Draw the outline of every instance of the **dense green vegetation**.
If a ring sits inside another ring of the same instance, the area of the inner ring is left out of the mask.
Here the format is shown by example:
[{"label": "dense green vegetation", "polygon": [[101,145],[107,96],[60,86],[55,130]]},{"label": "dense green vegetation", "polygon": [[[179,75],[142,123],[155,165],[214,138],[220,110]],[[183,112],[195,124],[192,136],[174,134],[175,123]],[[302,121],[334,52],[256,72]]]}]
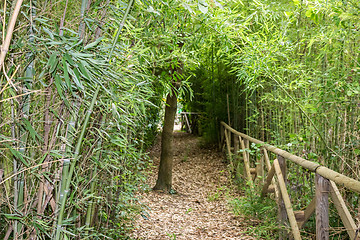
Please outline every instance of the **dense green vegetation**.
[{"label": "dense green vegetation", "polygon": [[[131,6],[127,3],[107,1],[84,2],[80,4],[70,1],[32,1],[23,3],[17,22],[10,49],[0,78],[1,158],[1,204],[0,237],[7,239],[28,239],[35,236],[41,239],[52,238],[56,239],[79,238],[101,238],[107,236],[114,239],[125,238],[133,215],[139,208],[133,195],[144,179],[141,171],[148,163],[143,151],[145,134],[156,129],[158,117],[146,115],[156,107],[152,101],[154,94],[151,72],[140,64],[141,58],[141,47],[135,48],[129,25],[122,31],[122,23],[131,16],[126,14]],[[0,29],[6,29],[16,1],[3,2],[1,14],[5,20]]]},{"label": "dense green vegetation", "polygon": [[[144,150],[153,140],[160,120],[159,113],[167,94],[173,93],[183,102],[184,110],[202,113],[199,123],[199,132],[208,143],[218,141],[219,120],[229,122],[231,126],[247,134],[275,145],[308,159],[319,162],[352,178],[359,179],[360,144],[359,127],[360,61],[359,48],[360,32],[359,1],[325,0],[262,1],[238,0],[225,1],[217,0],[131,0],[127,2],[108,0],[59,1],[35,0],[22,3],[8,51],[0,73],[0,238],[26,239],[37,236],[41,239],[56,238],[126,238],[133,217],[141,210],[133,194],[144,182],[143,170],[149,163]],[[293,199],[304,196],[297,204],[299,208],[311,201],[313,187],[305,180],[314,176],[299,168],[297,176],[288,175]],[[4,47],[5,37],[18,1],[1,1],[1,15],[0,30]],[[348,193],[346,199],[354,215],[359,213],[359,195]],[[174,85],[174,71],[179,82]]]},{"label": "dense green vegetation", "polygon": [[[196,70],[196,77],[192,78],[195,99],[186,106],[190,111],[205,112],[200,131],[210,140],[216,141],[219,120],[230,122],[231,126],[251,136],[278,146],[307,159],[318,162],[335,170],[359,180],[359,93],[360,88],[359,61],[359,3],[354,1],[231,1],[224,5],[224,10],[216,9],[207,24],[213,26],[206,31],[207,44],[199,50],[204,60]],[[297,175],[289,175],[289,187],[293,199],[298,199],[294,204],[300,208],[305,207],[310,201],[314,192],[310,183],[314,176],[298,167],[289,165]],[[348,205],[352,208],[353,216],[358,216],[359,194],[347,194]],[[331,226],[338,226],[338,217],[334,214]],[[341,231],[334,231],[334,236],[341,236]],[[258,213],[263,210],[260,206]]]}]

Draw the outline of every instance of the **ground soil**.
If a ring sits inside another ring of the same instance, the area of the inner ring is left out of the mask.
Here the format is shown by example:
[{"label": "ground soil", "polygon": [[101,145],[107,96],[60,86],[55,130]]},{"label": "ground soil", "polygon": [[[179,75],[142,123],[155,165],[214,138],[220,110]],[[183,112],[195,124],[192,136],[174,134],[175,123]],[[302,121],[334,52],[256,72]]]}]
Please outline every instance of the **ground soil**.
[{"label": "ground soil", "polygon": [[[134,232],[132,237],[136,239],[256,239],[253,237],[248,236],[244,233],[247,224],[242,217],[233,215],[228,200],[239,196],[237,192],[231,184],[226,162],[225,164],[223,154],[214,149],[204,148],[200,146],[200,139],[188,133],[174,133],[174,154],[173,187],[177,193],[175,194],[168,194],[156,191],[150,191],[139,193],[140,197],[142,203],[148,206],[148,211],[138,218]],[[160,151],[160,147],[158,142],[151,150],[150,155],[154,162],[154,167],[149,174],[149,186],[154,186],[156,181],[157,167],[159,163]]]}]

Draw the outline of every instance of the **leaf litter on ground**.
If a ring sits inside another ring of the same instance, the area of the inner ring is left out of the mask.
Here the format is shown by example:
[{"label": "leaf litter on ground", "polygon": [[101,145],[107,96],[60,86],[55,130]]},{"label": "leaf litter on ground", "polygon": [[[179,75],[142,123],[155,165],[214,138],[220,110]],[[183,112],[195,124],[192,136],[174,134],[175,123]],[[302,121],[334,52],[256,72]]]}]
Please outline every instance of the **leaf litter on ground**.
[{"label": "leaf litter on ground", "polygon": [[[228,199],[232,198],[239,197],[239,194],[231,184],[230,177],[223,155],[215,149],[204,148],[200,147],[199,138],[186,133],[174,132],[174,142],[173,187],[176,191],[176,194],[167,194],[157,191],[145,191],[138,193],[142,203],[148,207],[145,214],[141,214],[137,220],[131,237],[135,239],[257,239],[244,233],[247,228],[245,219],[240,216],[235,216],[232,212],[228,203]],[[154,162],[154,166],[158,166],[160,158],[160,140],[150,151],[150,155]],[[154,167],[149,173],[148,180],[149,186],[154,186],[156,181],[157,173],[157,167]]]}]

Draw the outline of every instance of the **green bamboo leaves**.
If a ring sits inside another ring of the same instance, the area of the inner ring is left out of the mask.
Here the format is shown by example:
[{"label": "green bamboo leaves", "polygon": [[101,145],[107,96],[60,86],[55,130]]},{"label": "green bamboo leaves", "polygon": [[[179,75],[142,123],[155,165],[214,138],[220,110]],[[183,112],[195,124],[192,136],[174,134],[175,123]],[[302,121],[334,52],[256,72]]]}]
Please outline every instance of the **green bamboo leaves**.
[{"label": "green bamboo leaves", "polygon": [[88,44],[84,47],[84,50],[87,50],[95,47],[102,41],[103,37],[101,37],[97,39],[93,42]]},{"label": "green bamboo leaves", "polygon": [[[68,196],[70,190],[70,186],[75,168],[80,155],[80,151],[87,127],[89,123],[90,116],[94,108],[97,97],[100,90],[100,86],[98,86],[94,94],[85,118],[81,131],[80,135],[77,141],[73,159],[71,160],[65,160],[64,167],[63,176],[61,184],[62,187],[60,193],[60,208],[57,222],[56,227],[55,239],[58,240],[60,239],[63,229],[63,220],[65,211],[65,207]],[[70,169],[69,167],[70,164]]]},{"label": "green bamboo leaves", "polygon": [[[151,86],[149,70],[139,64],[138,59],[147,60],[147,50],[137,43],[135,47],[127,45],[133,38],[126,21],[132,4],[124,4],[124,9],[129,9],[128,14],[104,1],[93,2],[85,1],[80,16],[82,24],[78,25],[72,21],[79,16],[78,5],[72,1],[62,1],[49,5],[48,1],[37,0],[26,5],[13,35],[14,44],[9,47],[11,61],[6,58],[3,66],[8,78],[2,74],[0,78],[0,167],[1,179],[7,179],[0,187],[0,211],[5,214],[0,215],[0,236],[9,239],[42,239],[49,238],[56,239],[105,237],[116,239],[123,237],[128,228],[119,231],[119,226],[129,226],[124,223],[134,216],[135,209],[129,206],[137,185],[144,177],[140,171],[145,164],[142,148],[144,141],[144,133],[148,128],[147,110],[153,106],[149,101],[153,94]],[[11,6],[3,10],[2,24],[9,20],[6,16],[11,16]],[[98,32],[92,32],[103,22],[107,22],[100,30],[104,35],[98,39]],[[108,62],[111,48],[117,61]],[[112,222],[104,228],[103,223],[105,216]],[[35,9],[41,9],[41,15],[37,16],[33,15]],[[26,39],[28,25],[33,30]],[[114,208],[123,212],[120,218]],[[126,26],[127,36],[122,36],[123,30]],[[112,115],[112,105],[118,114]],[[102,118],[107,120],[105,124],[100,124]],[[118,34],[118,38],[114,41],[113,35]],[[93,184],[86,184],[87,180]]]},{"label": "green bamboo leaves", "polygon": [[206,0],[199,0],[198,3],[198,7],[200,11],[204,14],[206,14],[208,11],[208,2],[207,4]]},{"label": "green bamboo leaves", "polygon": [[130,0],[127,6],[125,13],[119,26],[117,30],[117,32],[112,44],[112,46],[110,52],[108,56],[108,60],[110,60],[112,56],[113,52],[119,37],[122,29],[124,25],[129,13],[134,1],[135,0]]},{"label": "green bamboo leaves", "polygon": [[[202,32],[203,39],[199,40],[198,52],[202,58],[200,66],[196,71],[197,78],[191,78],[195,94],[195,103],[186,103],[186,109],[206,112],[201,130],[209,141],[216,139],[218,134],[216,118],[229,121],[231,125],[259,138],[265,139],[302,155],[310,160],[319,162],[355,178],[359,175],[358,159],[359,139],[359,83],[360,75],[358,70],[359,51],[358,47],[360,38],[358,10],[359,6],[357,2],[305,1],[286,1],[257,1],[225,2],[224,10],[234,11],[223,15],[223,10],[216,12],[206,24],[214,30]],[[297,182],[302,186],[292,192],[292,200],[302,208],[311,201],[307,194],[313,187],[299,182],[311,176],[299,169],[297,174],[288,176],[289,181]],[[354,215],[359,203],[356,194],[348,194],[348,198]],[[301,195],[305,196],[305,201],[299,200]],[[228,105],[229,112],[225,112]]]}]

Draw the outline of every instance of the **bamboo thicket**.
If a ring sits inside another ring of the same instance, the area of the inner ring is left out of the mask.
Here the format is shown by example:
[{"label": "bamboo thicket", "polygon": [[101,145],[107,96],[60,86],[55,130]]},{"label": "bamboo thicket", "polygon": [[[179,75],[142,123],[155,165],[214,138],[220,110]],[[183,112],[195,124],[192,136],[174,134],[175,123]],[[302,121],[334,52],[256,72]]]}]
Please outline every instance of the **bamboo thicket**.
[{"label": "bamboo thicket", "polygon": [[[149,101],[154,94],[150,84],[151,76],[147,68],[138,64],[139,58],[133,55],[142,44],[130,47],[126,45],[132,39],[132,35],[121,36],[121,28],[127,25],[126,18],[130,13],[131,3],[114,3],[107,1],[83,1],[82,6],[72,1],[56,2],[38,0],[22,5],[20,0],[13,7],[6,1],[2,12],[1,32],[4,36],[1,53],[0,96],[0,212],[0,239],[46,239],[91,238],[106,236],[116,239],[125,238],[131,220],[140,208],[132,206],[133,195],[143,178],[142,168],[148,164],[145,155],[141,149],[143,142],[139,141],[149,126],[156,125],[155,119],[146,117],[146,109],[156,108]],[[114,19],[102,27],[102,35],[93,30],[109,19]],[[108,61],[111,52],[113,61]],[[114,40],[117,31],[119,36]]]}]

